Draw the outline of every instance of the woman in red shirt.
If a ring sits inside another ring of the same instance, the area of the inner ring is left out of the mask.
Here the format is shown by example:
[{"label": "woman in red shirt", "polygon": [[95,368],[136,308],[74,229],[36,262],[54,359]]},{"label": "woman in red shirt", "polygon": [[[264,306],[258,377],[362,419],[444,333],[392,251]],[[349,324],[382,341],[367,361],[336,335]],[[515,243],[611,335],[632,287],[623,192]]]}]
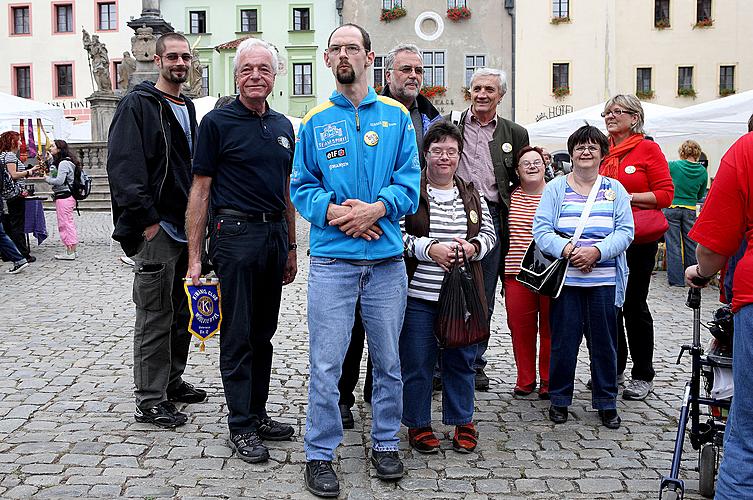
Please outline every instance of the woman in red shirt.
[{"label": "woman in red shirt", "polygon": [[623,392],[623,399],[642,400],[652,391],[655,372],[653,365],[654,334],[653,321],[647,302],[649,287],[659,240],[668,227],[667,222],[660,209],[668,207],[673,199],[674,189],[666,158],[657,144],[646,138],[643,130],[644,114],[640,101],[634,95],[617,95],[607,101],[603,114],[609,136],[610,150],[600,166],[600,174],[619,180],[631,196],[631,205],[635,222],[635,239],[626,252],[629,274],[624,304],[618,316],[618,381],[622,380],[627,361],[628,347],[633,363],[631,382]]}]

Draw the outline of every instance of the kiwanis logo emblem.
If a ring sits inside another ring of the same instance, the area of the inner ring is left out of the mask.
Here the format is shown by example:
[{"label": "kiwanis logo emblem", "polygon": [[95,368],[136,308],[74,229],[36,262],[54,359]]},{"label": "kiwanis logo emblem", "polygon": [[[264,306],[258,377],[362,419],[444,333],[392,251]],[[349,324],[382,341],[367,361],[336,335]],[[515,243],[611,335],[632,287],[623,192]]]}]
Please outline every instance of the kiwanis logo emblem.
[{"label": "kiwanis logo emblem", "polygon": [[197,310],[200,315],[207,317],[211,317],[214,311],[214,304],[211,298],[207,296],[201,296],[197,302]]},{"label": "kiwanis logo emblem", "polygon": [[219,282],[218,280],[201,278],[201,282],[199,286],[194,286],[190,278],[187,278],[184,283],[184,289],[189,300],[190,320],[188,327],[189,332],[200,340],[200,351],[204,351],[204,342],[215,334],[219,330],[222,319]]}]

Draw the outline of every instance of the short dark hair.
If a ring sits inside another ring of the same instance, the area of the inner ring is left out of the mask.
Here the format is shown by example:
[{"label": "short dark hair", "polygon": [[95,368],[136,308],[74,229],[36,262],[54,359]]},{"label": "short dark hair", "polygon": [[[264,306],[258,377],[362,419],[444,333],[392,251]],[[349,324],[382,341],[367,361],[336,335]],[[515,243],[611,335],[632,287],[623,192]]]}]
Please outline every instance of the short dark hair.
[{"label": "short dark hair", "polygon": [[162,34],[157,40],[156,43],[156,55],[161,57],[165,51],[165,43],[169,40],[177,40],[185,42],[190,46],[189,42],[185,36],[179,33],[173,32]]},{"label": "short dark hair", "polygon": [[339,29],[350,26],[350,27],[354,27],[360,31],[362,38],[364,47],[367,53],[371,51],[371,42],[370,37],[367,31],[362,27],[356,24],[352,23],[346,23],[339,26],[332,31],[329,36],[327,43],[327,47],[329,47],[331,39],[334,33]]},{"label": "short dark hair", "polygon": [[520,161],[523,156],[529,152],[533,151],[539,154],[543,162],[544,160],[544,153],[542,148],[535,146],[526,145],[518,153],[516,159],[516,166]]},{"label": "short dark hair", "polygon": [[592,143],[596,144],[600,147],[602,159],[609,153],[609,142],[606,136],[598,128],[586,123],[587,124],[576,130],[568,139],[567,144],[569,154],[572,157],[575,146],[588,143]]},{"label": "short dark hair", "polygon": [[430,127],[424,136],[423,141],[423,153],[427,153],[429,150],[431,145],[447,138],[455,139],[458,144],[458,149],[459,153],[462,153],[463,145],[462,135],[458,127],[452,123],[441,120],[430,126]]}]

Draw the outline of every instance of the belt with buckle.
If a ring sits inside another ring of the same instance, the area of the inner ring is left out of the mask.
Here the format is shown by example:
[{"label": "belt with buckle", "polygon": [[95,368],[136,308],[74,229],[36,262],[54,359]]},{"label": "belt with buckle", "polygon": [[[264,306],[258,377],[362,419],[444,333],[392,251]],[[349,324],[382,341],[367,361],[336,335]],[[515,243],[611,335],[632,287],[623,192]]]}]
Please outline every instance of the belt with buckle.
[{"label": "belt with buckle", "polygon": [[283,212],[275,213],[265,213],[261,212],[255,213],[247,213],[230,209],[218,209],[216,214],[221,216],[223,215],[241,218],[250,222],[279,222],[283,220],[284,214]]}]

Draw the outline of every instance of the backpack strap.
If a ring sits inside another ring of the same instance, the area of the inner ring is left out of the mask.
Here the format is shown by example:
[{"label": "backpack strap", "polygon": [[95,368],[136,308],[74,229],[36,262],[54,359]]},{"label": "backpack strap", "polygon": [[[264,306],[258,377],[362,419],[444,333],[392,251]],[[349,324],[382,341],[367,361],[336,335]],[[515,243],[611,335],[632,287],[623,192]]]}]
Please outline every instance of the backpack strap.
[{"label": "backpack strap", "polygon": [[461,119],[462,113],[461,111],[454,110],[451,112],[451,116],[450,118],[451,122],[455,125],[459,125]]}]

